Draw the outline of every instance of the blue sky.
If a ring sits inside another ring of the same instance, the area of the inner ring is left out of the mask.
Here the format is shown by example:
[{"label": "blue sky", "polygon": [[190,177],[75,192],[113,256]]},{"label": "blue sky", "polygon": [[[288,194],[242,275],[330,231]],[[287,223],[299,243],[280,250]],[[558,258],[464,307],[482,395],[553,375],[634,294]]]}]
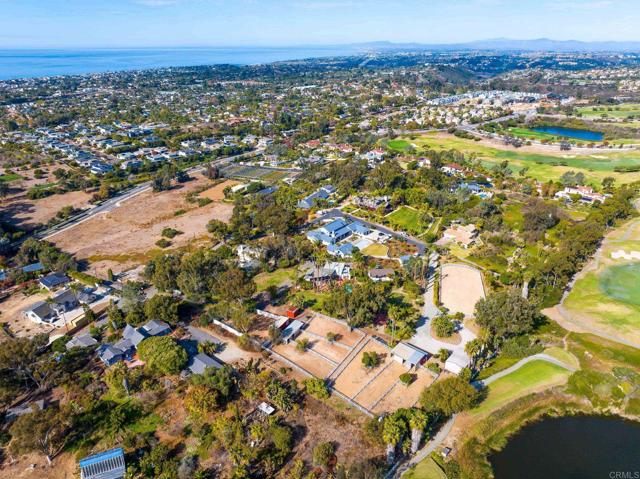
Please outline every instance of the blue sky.
[{"label": "blue sky", "polygon": [[11,48],[52,47],[214,46],[268,46],[348,43],[384,40],[398,42],[445,43],[504,37],[522,39],[541,38],[591,40],[640,40],[640,1],[636,0],[41,0],[0,0],[0,47]]}]

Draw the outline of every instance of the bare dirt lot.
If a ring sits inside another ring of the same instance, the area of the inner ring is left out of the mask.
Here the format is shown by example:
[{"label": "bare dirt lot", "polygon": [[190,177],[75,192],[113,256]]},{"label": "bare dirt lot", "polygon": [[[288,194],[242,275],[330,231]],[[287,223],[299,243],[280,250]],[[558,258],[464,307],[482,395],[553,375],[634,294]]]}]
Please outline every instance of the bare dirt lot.
[{"label": "bare dirt lot", "polygon": [[[206,236],[206,224],[214,218],[226,222],[230,219],[233,209],[232,203],[214,202],[202,207],[186,201],[186,195],[206,185],[209,181],[201,175],[195,175],[193,180],[169,191],[157,193],[149,190],[123,203],[118,208],[87,220],[50,238],[58,247],[75,255],[78,260],[87,259],[98,274],[110,267],[117,273],[144,262],[146,253],[156,248],[155,244],[161,237],[162,229],[169,227],[183,232],[171,240],[171,248],[185,246],[193,241]],[[223,182],[215,188],[224,188],[228,182]]]},{"label": "bare dirt lot", "polygon": [[388,362],[384,369],[378,372],[376,378],[359,392],[353,399],[366,408],[371,409],[375,406],[379,399],[383,397],[395,384],[399,380],[399,376],[406,372],[406,368],[393,360]]},{"label": "bare dirt lot", "polygon": [[[351,398],[358,394],[363,387],[370,381],[391,361],[390,350],[382,344],[375,340],[370,339],[361,351],[353,359],[341,373],[336,380],[334,386],[340,392]],[[362,363],[362,358],[365,352],[375,352],[383,356],[379,366],[370,370],[365,368]]]},{"label": "bare dirt lot", "polygon": [[352,347],[356,345],[364,335],[361,331],[355,330],[351,331],[347,325],[333,320],[317,313],[315,313],[306,330],[318,336],[326,337],[327,333],[331,332],[339,335],[337,341],[335,341],[348,347]]},{"label": "bare dirt lot", "polygon": [[482,275],[480,271],[467,265],[459,264],[444,264],[442,268],[441,278],[440,299],[443,305],[452,313],[461,312],[467,316],[473,316],[476,302],[485,297]]},{"label": "bare dirt lot", "polygon": [[61,209],[66,206],[72,206],[76,208],[83,209],[89,206],[92,195],[83,191],[74,191],[62,194],[57,194],[35,200],[28,199],[25,195],[19,195],[0,202],[0,218],[22,229],[31,230],[35,229],[38,225],[48,223],[56,214]]},{"label": "bare dirt lot", "polygon": [[335,364],[324,359],[310,351],[303,352],[297,351],[295,342],[288,344],[280,344],[273,348],[274,351],[288,359],[315,376],[321,378],[326,378],[331,372],[335,368]]},{"label": "bare dirt lot", "polygon": [[16,336],[21,337],[30,337],[40,333],[47,333],[55,329],[51,326],[37,324],[23,316],[22,312],[29,308],[39,301],[43,301],[50,295],[42,293],[27,296],[20,292],[16,292],[10,295],[7,299],[0,303],[0,321],[7,323],[10,331]]},{"label": "bare dirt lot", "polygon": [[416,374],[416,379],[408,387],[399,381],[395,385],[373,408],[373,412],[380,413],[393,411],[399,408],[408,408],[414,406],[418,400],[422,390],[432,384],[435,380],[431,373],[423,368],[416,371],[411,371],[412,374]]}]

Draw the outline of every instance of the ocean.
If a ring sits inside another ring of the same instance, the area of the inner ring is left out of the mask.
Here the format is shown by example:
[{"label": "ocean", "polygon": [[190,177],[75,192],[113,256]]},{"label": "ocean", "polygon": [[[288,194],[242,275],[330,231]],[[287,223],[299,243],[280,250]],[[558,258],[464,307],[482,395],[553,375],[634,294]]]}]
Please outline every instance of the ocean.
[{"label": "ocean", "polygon": [[0,80],[66,75],[71,75],[168,67],[223,64],[248,65],[269,63],[279,61],[350,55],[363,51],[355,47],[289,47],[275,48],[248,47],[226,48],[169,48],[54,50],[0,49]]}]

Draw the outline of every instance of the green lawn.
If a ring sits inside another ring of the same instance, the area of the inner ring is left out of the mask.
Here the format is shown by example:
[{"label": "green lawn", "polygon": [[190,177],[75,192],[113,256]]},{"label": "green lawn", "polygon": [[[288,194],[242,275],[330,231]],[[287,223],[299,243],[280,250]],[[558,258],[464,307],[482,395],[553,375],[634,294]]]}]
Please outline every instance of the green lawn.
[{"label": "green lawn", "polygon": [[488,396],[479,406],[470,412],[474,415],[484,415],[492,412],[498,409],[519,397],[524,396],[532,392],[542,389],[546,386],[550,386],[561,383],[569,377],[570,372],[562,367],[541,360],[537,360],[526,364],[512,373],[492,383],[488,386]]},{"label": "green lawn", "polygon": [[296,268],[278,269],[272,272],[266,272],[258,274],[254,279],[255,282],[259,291],[263,291],[272,286],[280,286],[286,283],[293,283],[296,279]]},{"label": "green lawn", "polygon": [[410,147],[411,147],[411,143],[409,141],[401,139],[397,139],[395,140],[390,140],[387,144],[388,148],[398,151],[403,151]]},{"label": "green lawn", "polygon": [[381,257],[388,256],[388,247],[384,245],[378,243],[374,243],[363,249],[362,253],[365,255],[372,256]]},{"label": "green lawn", "polygon": [[386,217],[389,222],[403,230],[409,233],[416,234],[421,234],[424,230],[421,225],[420,219],[421,213],[417,210],[404,206],[400,207]]},{"label": "green lawn", "polygon": [[440,467],[435,462],[431,457],[428,457],[413,468],[402,475],[402,479],[447,479],[447,477]]},{"label": "green lawn", "polygon": [[634,150],[619,151],[615,150],[604,150],[596,154],[585,156],[579,156],[570,152],[561,152],[558,147],[557,153],[542,154],[528,153],[517,150],[503,150],[487,146],[483,143],[456,137],[452,135],[438,136],[434,133],[427,133],[412,141],[422,148],[440,151],[454,149],[467,154],[475,154],[485,166],[489,167],[506,160],[510,162],[510,167],[514,172],[518,172],[524,168],[528,168],[527,175],[542,181],[557,180],[564,172],[572,170],[582,170],[592,184],[599,184],[604,177],[612,176],[620,183],[628,183],[640,179],[640,173],[622,173],[614,172],[615,167],[633,166],[640,164],[639,154]]},{"label": "green lawn", "polygon": [[22,179],[23,178],[19,175],[15,173],[10,173],[6,174],[0,175],[0,182],[11,182]]}]

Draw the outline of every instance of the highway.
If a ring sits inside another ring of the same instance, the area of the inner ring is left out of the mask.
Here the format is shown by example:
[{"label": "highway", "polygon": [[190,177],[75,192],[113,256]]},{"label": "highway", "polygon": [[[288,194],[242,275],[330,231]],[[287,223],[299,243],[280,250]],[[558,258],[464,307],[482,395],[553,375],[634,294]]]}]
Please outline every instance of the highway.
[{"label": "highway", "polygon": [[[123,203],[149,190],[152,186],[152,182],[148,181],[136,186],[117,195],[90,209],[84,211],[64,222],[37,233],[34,236],[39,239],[47,240],[84,222],[100,214],[110,212],[117,208]],[[202,172],[208,164],[219,166],[223,166],[243,158],[250,157],[259,156],[263,154],[263,150],[252,151],[229,157],[218,159],[206,164],[195,166],[186,170],[189,174],[194,173]]]}]

